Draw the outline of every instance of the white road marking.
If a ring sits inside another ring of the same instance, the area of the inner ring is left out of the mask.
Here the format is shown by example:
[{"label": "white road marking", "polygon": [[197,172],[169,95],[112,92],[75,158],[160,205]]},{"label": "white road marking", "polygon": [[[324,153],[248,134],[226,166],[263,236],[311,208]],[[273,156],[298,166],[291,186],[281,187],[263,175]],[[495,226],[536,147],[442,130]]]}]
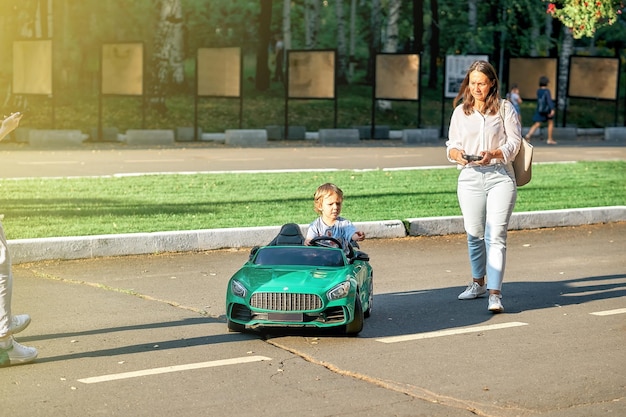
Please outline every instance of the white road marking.
[{"label": "white road marking", "polygon": [[382,171],[401,171],[422,170],[444,169],[452,169],[452,168],[456,169],[456,166],[450,165],[447,165],[443,166],[430,166],[410,167],[412,166],[407,167],[385,168],[382,169]]},{"label": "white road marking", "polygon": [[105,375],[80,379],[77,381],[87,384],[106,382],[117,380],[169,373],[206,368],[223,366],[271,360],[271,358],[260,356],[250,356],[248,357],[243,357],[190,364],[149,369],[123,373]]},{"label": "white road marking", "polygon": [[18,162],[18,165],[58,165],[77,164],[82,163],[82,161],[33,161],[31,162]]},{"label": "white road marking", "polygon": [[518,322],[510,322],[508,323],[497,324],[491,325],[470,327],[464,328],[445,330],[398,336],[394,336],[376,339],[376,341],[384,343],[393,343],[416,340],[448,336],[462,334],[503,329],[528,325],[528,323]]},{"label": "white road marking", "polygon": [[412,158],[424,156],[421,154],[407,154],[405,155],[383,155],[382,157],[387,159],[398,158]]},{"label": "white road marking", "polygon": [[255,161],[264,160],[264,158],[222,158],[224,159],[219,159],[219,161],[236,162],[238,162]]},{"label": "white road marking", "polygon": [[[20,180],[43,179],[50,179],[54,180],[63,179],[68,179],[109,178],[130,177],[164,175],[206,175],[229,174],[248,174],[271,173],[288,173],[311,172],[327,172],[346,171],[361,172],[380,171],[387,172],[417,170],[450,169],[456,169],[456,166],[451,164],[443,166],[413,166],[389,168],[347,169],[330,168],[308,169],[273,169],[245,170],[228,170],[206,171],[179,171],[149,172],[119,173],[100,175],[68,176],[42,177],[20,177],[4,178],[1,180]],[[550,162],[551,164],[562,163],[575,163],[575,161],[567,161],[563,162]],[[533,162],[534,165],[545,164],[550,163]],[[245,159],[248,161],[253,159]]]},{"label": "white road marking", "polygon": [[592,315],[600,316],[604,316],[620,314],[625,314],[626,312],[626,308],[623,308],[619,309],[610,310],[602,311],[589,313]]},{"label": "white road marking", "polygon": [[413,291],[398,293],[393,294],[396,296],[412,296],[422,294],[426,294],[430,292],[427,290],[422,290],[420,291]]},{"label": "white road marking", "polygon": [[186,160],[184,159],[129,159],[122,162],[127,163],[153,163],[172,162],[182,162]]}]

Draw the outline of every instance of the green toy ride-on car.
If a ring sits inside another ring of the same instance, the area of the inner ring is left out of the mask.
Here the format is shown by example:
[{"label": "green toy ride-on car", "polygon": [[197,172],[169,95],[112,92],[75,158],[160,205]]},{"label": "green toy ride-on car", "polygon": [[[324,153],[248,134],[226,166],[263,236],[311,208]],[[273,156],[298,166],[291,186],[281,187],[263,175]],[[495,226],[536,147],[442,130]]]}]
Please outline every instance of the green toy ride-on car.
[{"label": "green toy ride-on car", "polygon": [[340,328],[347,334],[356,335],[362,330],[364,319],[371,314],[373,303],[373,272],[367,255],[350,245],[344,249],[339,241],[331,237],[322,236],[314,238],[307,246],[303,244],[304,240],[298,224],[289,223],[283,226],[279,234],[268,245],[252,248],[249,260],[229,279],[226,295],[226,316],[229,330],[241,332],[250,329],[277,327],[291,328],[295,327]]}]

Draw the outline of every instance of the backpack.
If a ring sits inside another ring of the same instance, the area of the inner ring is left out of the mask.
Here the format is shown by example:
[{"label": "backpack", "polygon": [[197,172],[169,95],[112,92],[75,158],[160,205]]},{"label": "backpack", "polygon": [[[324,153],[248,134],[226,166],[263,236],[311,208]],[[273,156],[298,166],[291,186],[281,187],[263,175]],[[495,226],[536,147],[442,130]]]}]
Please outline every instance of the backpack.
[{"label": "backpack", "polygon": [[543,114],[549,114],[552,109],[551,106],[549,94],[549,91],[545,91],[538,99],[537,105],[537,109],[538,113]]}]

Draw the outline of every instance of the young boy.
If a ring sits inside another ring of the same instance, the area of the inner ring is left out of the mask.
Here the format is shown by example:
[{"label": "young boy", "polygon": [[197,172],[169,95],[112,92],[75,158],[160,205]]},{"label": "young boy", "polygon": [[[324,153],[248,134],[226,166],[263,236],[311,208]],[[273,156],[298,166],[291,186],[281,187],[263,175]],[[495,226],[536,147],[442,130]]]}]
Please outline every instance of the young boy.
[{"label": "young boy", "polygon": [[520,125],[521,123],[521,110],[520,106],[523,101],[521,98],[519,89],[517,84],[512,84],[510,92],[507,94],[507,98],[512,104],[520,119]]},{"label": "young boy", "polygon": [[364,232],[357,230],[350,220],[340,217],[341,209],[343,201],[343,193],[341,189],[332,183],[326,183],[318,187],[314,197],[314,209],[320,216],[310,224],[306,237],[305,244],[308,244],[314,237],[321,236],[327,236],[332,237],[340,241],[345,248],[352,241],[358,242],[364,240],[365,236]]}]

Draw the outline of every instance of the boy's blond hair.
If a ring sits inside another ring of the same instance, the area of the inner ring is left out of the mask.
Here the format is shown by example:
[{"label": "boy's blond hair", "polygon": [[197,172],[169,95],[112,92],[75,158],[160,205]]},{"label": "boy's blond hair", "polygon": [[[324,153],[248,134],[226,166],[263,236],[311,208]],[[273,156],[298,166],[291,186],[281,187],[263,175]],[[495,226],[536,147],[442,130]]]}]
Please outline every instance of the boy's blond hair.
[{"label": "boy's blond hair", "polygon": [[330,183],[326,183],[319,186],[316,191],[314,195],[314,210],[319,214],[323,213],[321,207],[322,205],[323,199],[327,196],[335,194],[343,201],[343,191],[339,187],[334,184]]}]

